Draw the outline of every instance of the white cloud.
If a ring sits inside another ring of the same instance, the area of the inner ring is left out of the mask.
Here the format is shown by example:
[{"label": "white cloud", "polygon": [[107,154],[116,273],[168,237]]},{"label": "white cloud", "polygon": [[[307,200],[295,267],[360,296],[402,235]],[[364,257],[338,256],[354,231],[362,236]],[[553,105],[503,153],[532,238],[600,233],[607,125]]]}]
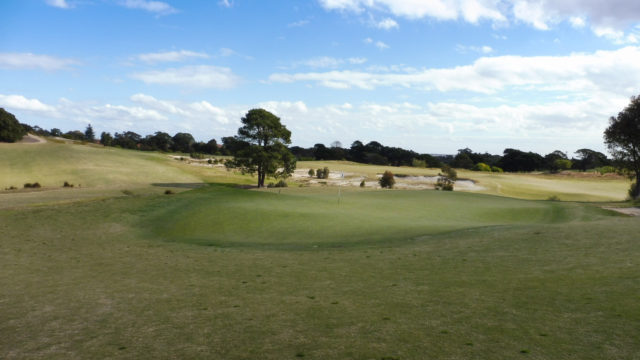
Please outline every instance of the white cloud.
[{"label": "white cloud", "polygon": [[227,0],[220,0],[218,3],[219,5],[224,7],[229,8],[233,6],[233,1]]},{"label": "white cloud", "polygon": [[65,69],[80,63],[76,60],[65,58],[60,58],[52,56],[27,53],[0,53],[0,68],[9,69],[38,69],[50,71],[55,70]]},{"label": "white cloud", "polygon": [[457,46],[456,44],[456,51],[462,53],[475,52],[485,54],[489,54],[493,52],[494,51],[492,47],[488,46],[466,46],[458,44]]},{"label": "white cloud", "polygon": [[137,55],[137,58],[142,61],[150,63],[165,62],[179,62],[184,61],[191,58],[210,58],[209,54],[196,52],[185,50],[181,50],[179,51],[174,51],[153,53],[149,53]]},{"label": "white cloud", "polygon": [[376,23],[376,27],[381,28],[379,29],[389,30],[394,28],[398,28],[399,26],[396,21],[390,18],[386,18]]},{"label": "white cloud", "polygon": [[287,27],[301,27],[306,25],[309,24],[310,21],[308,20],[298,20],[300,21],[293,22],[288,24]]},{"label": "white cloud", "polygon": [[29,99],[21,95],[4,95],[0,94],[0,106],[10,109],[14,109],[31,111],[36,112],[53,112],[55,109],[52,107],[41,102],[37,99]]},{"label": "white cloud", "polygon": [[366,58],[357,57],[353,57],[347,59],[349,63],[354,64],[363,64],[368,61],[367,60]]},{"label": "white cloud", "polygon": [[381,41],[376,41],[375,44],[376,47],[381,50],[388,49],[389,47],[390,46]]},{"label": "white cloud", "polygon": [[275,82],[313,82],[333,88],[349,88],[372,89],[391,86],[446,92],[453,91],[467,91],[487,94],[491,94],[511,88],[518,88],[530,91],[560,91],[576,93],[603,91],[616,94],[637,92],[640,81],[640,47],[631,46],[612,51],[600,51],[589,54],[576,53],[565,56],[536,56],[532,57],[512,56],[482,57],[469,65],[447,68],[415,70],[408,72],[387,72],[381,73],[345,70],[337,71],[285,74],[281,73],[272,74],[268,80]]},{"label": "white cloud", "polygon": [[297,62],[292,65],[295,67],[300,66],[304,66],[316,69],[323,68],[336,68],[344,64],[360,65],[366,62],[367,60],[366,58],[354,57],[344,59],[342,58],[337,58],[326,56],[321,56]]},{"label": "white cloud", "polygon": [[187,87],[212,88],[224,89],[234,87],[239,83],[239,79],[229,68],[213,66],[202,65],[198,66],[187,66],[179,68],[173,68],[136,73],[131,75],[131,77],[142,81],[148,84],[175,85]]},{"label": "white cloud", "polygon": [[127,8],[134,9],[138,9],[154,13],[160,15],[166,15],[176,13],[179,11],[167,3],[159,1],[145,0],[123,0],[120,4]]},{"label": "white cloud", "polygon": [[[418,19],[431,18],[442,21],[454,21],[461,20],[474,24],[484,21],[489,21],[496,25],[500,25],[517,22],[525,23],[539,30],[548,30],[553,26],[563,21],[568,21],[573,27],[578,28],[586,26],[588,20],[596,34],[603,33],[597,29],[608,28],[624,33],[629,27],[640,23],[640,2],[628,0],[558,0],[554,1],[548,0],[434,0],[430,1],[412,0],[317,0],[327,10],[334,10],[358,14],[388,14],[409,19]],[[616,37],[607,37],[618,43],[631,43],[630,39],[638,38],[638,34],[616,34]]]},{"label": "white cloud", "polygon": [[625,32],[608,27],[593,27],[592,29],[595,35],[605,38],[611,41],[616,44],[620,45],[625,44],[635,44],[639,42],[640,38],[640,33],[637,27],[631,33],[625,34]]},{"label": "white cloud", "polygon": [[435,0],[431,1],[409,0],[319,0],[320,4],[326,9],[331,10],[350,11],[358,13],[363,12],[365,9],[390,13],[396,16],[412,19],[419,19],[427,17],[435,18],[441,20],[455,20],[461,17],[470,22],[475,23],[481,20],[486,19],[493,21],[504,21],[505,17],[498,11],[497,6],[498,1],[492,0]]},{"label": "white cloud", "polygon": [[67,0],[45,0],[46,4],[50,5],[51,6],[60,8],[65,9],[67,9],[71,7],[66,1]]},{"label": "white cloud", "polygon": [[516,19],[528,24],[539,30],[549,30],[548,22],[552,21],[555,16],[544,8],[542,2],[534,2],[527,0],[517,0],[513,6],[513,13]]},{"label": "white cloud", "polygon": [[584,18],[577,16],[573,16],[569,18],[569,21],[572,27],[577,28],[582,28],[586,26],[586,23]]}]

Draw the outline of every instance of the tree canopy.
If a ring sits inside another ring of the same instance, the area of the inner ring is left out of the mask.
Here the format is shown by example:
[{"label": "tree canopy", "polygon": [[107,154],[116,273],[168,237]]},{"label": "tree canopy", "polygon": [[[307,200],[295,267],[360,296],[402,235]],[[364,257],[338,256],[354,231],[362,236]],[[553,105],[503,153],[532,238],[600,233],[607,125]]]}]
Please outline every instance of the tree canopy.
[{"label": "tree canopy", "polygon": [[635,182],[632,186],[630,194],[634,199],[640,197],[640,99],[639,95],[632,97],[629,105],[615,117],[609,118],[609,127],[605,130],[604,135],[605,143],[618,165],[632,172],[635,178]]},{"label": "tree canopy", "polygon": [[0,142],[14,142],[20,140],[26,133],[25,129],[19,122],[14,115],[6,111],[2,108],[0,108]]},{"label": "tree canopy", "polygon": [[230,167],[238,167],[244,172],[258,175],[258,187],[263,187],[266,176],[285,178],[289,176],[295,168],[296,163],[295,158],[286,146],[291,143],[291,132],[280,122],[280,118],[263,109],[251,109],[241,120],[243,125],[238,130],[238,134],[232,139],[223,139],[223,143],[231,145],[234,160],[226,163]]}]

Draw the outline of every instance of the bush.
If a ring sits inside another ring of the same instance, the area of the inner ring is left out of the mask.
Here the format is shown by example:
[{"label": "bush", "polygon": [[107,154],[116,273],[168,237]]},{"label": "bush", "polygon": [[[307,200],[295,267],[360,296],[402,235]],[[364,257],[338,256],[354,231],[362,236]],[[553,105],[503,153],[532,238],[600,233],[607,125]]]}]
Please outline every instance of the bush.
[{"label": "bush", "polygon": [[491,169],[492,172],[501,173],[503,173],[504,172],[502,168],[496,166],[492,166]]},{"label": "bush", "polygon": [[70,182],[65,181],[63,185],[63,187],[67,188],[72,187],[74,187],[74,185],[69,183]]},{"label": "bush", "polygon": [[275,185],[275,187],[280,188],[284,187],[288,187],[287,183],[283,180],[278,181]]},{"label": "bush", "polygon": [[329,177],[330,172],[328,167],[324,167],[323,169],[317,169],[316,171],[316,175],[318,179],[328,179]]},{"label": "bush", "polygon": [[17,187],[13,186],[11,186],[7,188],[4,189],[7,190],[17,190]]},{"label": "bush", "polygon": [[449,191],[453,191],[454,187],[454,181],[449,178],[445,177],[439,177],[435,185],[435,189],[438,190]]},{"label": "bush", "polygon": [[267,184],[267,188],[274,188],[275,186],[276,185],[272,182],[270,182]]},{"label": "bush", "polygon": [[381,178],[379,179],[379,183],[382,188],[387,188],[392,189],[395,184],[395,179],[393,173],[387,170],[383,174]]},{"label": "bush", "polygon": [[426,168],[427,166],[427,162],[424,160],[413,158],[411,164],[412,167]]},{"label": "bush", "polygon": [[604,175],[608,173],[615,173],[617,172],[615,167],[611,166],[602,166],[604,167],[599,167],[595,169],[598,172],[602,175]]},{"label": "bush", "polygon": [[25,188],[39,188],[42,186],[37,182],[33,183],[26,183],[22,186]]},{"label": "bush", "polygon": [[364,188],[366,186],[365,181],[366,180],[362,180],[359,186],[362,188]]},{"label": "bush", "polygon": [[166,190],[165,190],[164,194],[167,195],[171,195],[175,193],[171,190],[169,189],[168,189]]},{"label": "bush", "polygon": [[472,169],[474,171],[478,171],[491,172],[492,170],[492,168],[488,165],[484,163],[480,162],[480,163],[475,164]]},{"label": "bush", "polygon": [[20,140],[26,133],[25,129],[19,122],[14,115],[6,111],[2,108],[0,108],[0,142],[14,142]]},{"label": "bush", "polygon": [[565,159],[556,159],[553,164],[553,168],[559,171],[571,169],[573,164],[571,160]]},{"label": "bush", "polygon": [[308,174],[310,177],[314,177],[315,176],[315,172],[314,169],[309,169]]},{"label": "bush", "polygon": [[213,164],[213,161],[210,157],[207,161],[208,164]]},{"label": "bush", "polygon": [[444,176],[453,181],[457,180],[457,171],[448,165],[444,165],[441,170],[442,170]]},{"label": "bush", "polygon": [[197,153],[193,152],[191,154],[190,152],[190,157],[194,159],[204,159],[205,157],[205,155],[201,153]]}]

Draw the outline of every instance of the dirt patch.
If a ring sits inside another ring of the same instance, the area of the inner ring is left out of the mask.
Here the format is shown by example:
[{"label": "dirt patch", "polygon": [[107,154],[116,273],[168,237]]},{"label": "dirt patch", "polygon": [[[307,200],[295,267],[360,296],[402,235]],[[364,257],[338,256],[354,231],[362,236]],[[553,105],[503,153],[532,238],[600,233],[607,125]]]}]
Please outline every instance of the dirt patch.
[{"label": "dirt patch", "polygon": [[636,207],[623,208],[605,207],[603,207],[604,209],[618,212],[624,214],[632,216],[640,216],[640,208]]},{"label": "dirt patch", "polygon": [[27,134],[19,141],[16,143],[27,144],[35,144],[44,143],[47,141],[46,140],[38,136],[31,134]]}]

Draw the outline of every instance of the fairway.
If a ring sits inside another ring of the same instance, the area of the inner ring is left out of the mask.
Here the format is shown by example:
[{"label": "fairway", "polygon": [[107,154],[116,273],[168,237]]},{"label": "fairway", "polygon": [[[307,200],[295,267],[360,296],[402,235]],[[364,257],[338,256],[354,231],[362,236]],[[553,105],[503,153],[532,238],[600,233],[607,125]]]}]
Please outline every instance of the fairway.
[{"label": "fairway", "polygon": [[[4,191],[0,196],[0,359],[131,358],[276,359],[637,359],[640,352],[640,311],[636,303],[640,297],[638,219],[603,210],[600,203],[529,200],[478,193],[320,186],[255,190],[237,187],[255,181],[251,177],[170,159],[167,155],[78,145],[50,144],[4,146],[1,161],[12,165],[0,177],[5,184],[28,180],[44,182],[44,189]],[[82,188],[62,189],[56,184],[65,178],[84,184]],[[521,175],[500,175],[502,185],[515,178]],[[88,163],[105,163],[104,167],[86,168]],[[585,181],[588,186],[601,186],[602,181]],[[63,161],[59,156],[75,159],[75,165]],[[174,189],[177,194],[164,195],[164,189]],[[13,162],[17,154],[24,154],[18,164]]]}]

